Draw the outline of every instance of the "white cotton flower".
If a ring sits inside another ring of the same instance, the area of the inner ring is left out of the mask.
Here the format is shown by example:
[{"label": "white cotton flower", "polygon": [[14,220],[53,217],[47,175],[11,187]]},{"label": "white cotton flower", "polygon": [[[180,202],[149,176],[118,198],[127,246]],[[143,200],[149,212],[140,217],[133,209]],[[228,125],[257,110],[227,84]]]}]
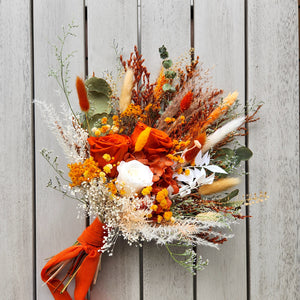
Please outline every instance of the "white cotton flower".
[{"label": "white cotton flower", "polygon": [[123,189],[128,194],[138,193],[145,187],[150,186],[154,183],[152,182],[153,174],[149,167],[136,160],[131,161],[127,162],[122,161],[117,168],[119,174],[117,178],[117,187],[119,190]]}]

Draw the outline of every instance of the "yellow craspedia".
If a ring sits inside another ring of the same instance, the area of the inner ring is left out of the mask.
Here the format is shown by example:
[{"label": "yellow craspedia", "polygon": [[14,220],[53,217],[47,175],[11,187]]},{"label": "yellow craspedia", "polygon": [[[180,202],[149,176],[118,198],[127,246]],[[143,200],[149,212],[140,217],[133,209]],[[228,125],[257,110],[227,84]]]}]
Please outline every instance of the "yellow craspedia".
[{"label": "yellow craspedia", "polygon": [[111,156],[110,155],[106,153],[107,154],[105,154],[102,156],[104,160],[108,161],[107,162],[111,160]]},{"label": "yellow craspedia", "polygon": [[160,203],[161,201],[166,200],[164,199],[168,196],[168,192],[167,189],[162,189],[162,190],[158,192],[156,196],[156,200]]},{"label": "yellow craspedia", "polygon": [[168,221],[170,220],[172,216],[172,212],[170,211],[166,211],[164,214],[164,218],[167,222]]},{"label": "yellow craspedia", "polygon": [[188,169],[185,170],[185,174],[186,176],[190,175],[190,170]]},{"label": "yellow craspedia", "polygon": [[103,171],[107,174],[111,172],[111,169],[114,167],[110,164],[108,164],[103,167]]},{"label": "yellow craspedia", "polygon": [[141,151],[146,144],[148,140],[151,131],[151,127],[148,127],[142,131],[139,135],[136,142],[135,147],[135,152],[137,152]]},{"label": "yellow craspedia", "polygon": [[160,215],[158,215],[157,218],[157,223],[161,223],[161,222],[163,219],[164,218]]},{"label": "yellow craspedia", "polygon": [[99,136],[101,133],[102,132],[98,129],[96,129],[94,133],[96,135],[94,136]]},{"label": "yellow craspedia", "polygon": [[149,195],[151,193],[152,189],[152,187],[150,186],[148,186],[144,188],[141,193],[142,193],[143,196]]},{"label": "yellow craspedia", "polygon": [[151,206],[151,210],[153,211],[157,211],[158,207],[158,206],[154,204],[154,205]]}]

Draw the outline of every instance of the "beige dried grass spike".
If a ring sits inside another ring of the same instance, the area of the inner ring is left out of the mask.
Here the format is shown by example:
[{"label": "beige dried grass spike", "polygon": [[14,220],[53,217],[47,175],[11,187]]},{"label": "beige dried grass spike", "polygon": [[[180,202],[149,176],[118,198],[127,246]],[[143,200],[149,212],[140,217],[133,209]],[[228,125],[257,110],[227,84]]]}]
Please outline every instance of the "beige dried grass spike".
[{"label": "beige dried grass spike", "polygon": [[131,97],[133,86],[134,78],[134,74],[132,70],[131,69],[127,69],[126,74],[125,72],[124,80],[121,92],[120,100],[119,104],[121,113],[125,111],[129,105],[131,101]]},{"label": "beige dried grass spike", "polygon": [[204,185],[199,188],[199,190],[198,190],[201,195],[209,195],[220,192],[224,191],[233,187],[239,184],[240,183],[240,179],[238,178],[224,178],[213,182],[212,184]]}]

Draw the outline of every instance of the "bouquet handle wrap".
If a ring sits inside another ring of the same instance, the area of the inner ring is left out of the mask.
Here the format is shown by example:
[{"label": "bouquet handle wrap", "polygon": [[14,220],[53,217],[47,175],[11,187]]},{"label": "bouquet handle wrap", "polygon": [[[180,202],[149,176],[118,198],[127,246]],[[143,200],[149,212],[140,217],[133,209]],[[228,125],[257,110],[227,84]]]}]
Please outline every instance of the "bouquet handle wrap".
[{"label": "bouquet handle wrap", "polygon": [[60,280],[53,276],[57,270],[64,262],[73,261],[73,265],[76,261],[78,266],[73,272],[75,274],[75,283],[74,300],[84,300],[95,274],[101,254],[102,254],[101,249],[106,232],[104,228],[104,225],[97,217],[91,225],[84,230],[77,240],[78,244],[72,246],[64,250],[53,257],[49,260],[42,270],[41,275],[42,280],[46,282],[55,300],[72,300],[67,290],[64,290],[64,286]]}]

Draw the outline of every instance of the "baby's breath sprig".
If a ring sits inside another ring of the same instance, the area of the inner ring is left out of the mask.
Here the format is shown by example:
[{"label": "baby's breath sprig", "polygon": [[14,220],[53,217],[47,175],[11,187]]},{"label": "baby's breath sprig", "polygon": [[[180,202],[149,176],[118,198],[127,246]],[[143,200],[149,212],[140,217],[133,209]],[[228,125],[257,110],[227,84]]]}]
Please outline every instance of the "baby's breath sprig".
[{"label": "baby's breath sprig", "polygon": [[77,37],[73,30],[79,26],[73,23],[67,25],[67,27],[63,26],[62,29],[63,33],[62,36],[57,36],[58,40],[59,40],[60,44],[59,46],[53,45],[55,52],[55,56],[59,65],[57,69],[51,67],[47,76],[55,78],[55,79],[59,86],[62,90],[66,98],[68,104],[72,113],[79,124],[80,124],[77,117],[72,108],[69,98],[71,91],[69,87],[70,73],[70,65],[71,59],[76,51],[73,51],[65,56],[64,53],[64,48],[67,40],[69,36]]}]

